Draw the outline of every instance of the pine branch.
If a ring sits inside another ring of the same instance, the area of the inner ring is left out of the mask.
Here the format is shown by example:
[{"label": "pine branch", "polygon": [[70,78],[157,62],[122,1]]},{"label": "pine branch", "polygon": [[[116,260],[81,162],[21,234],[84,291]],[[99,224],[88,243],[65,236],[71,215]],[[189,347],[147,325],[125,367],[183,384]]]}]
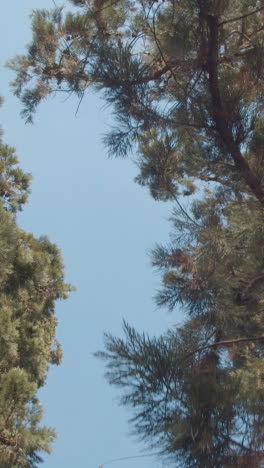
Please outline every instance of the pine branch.
[{"label": "pine branch", "polygon": [[[140,78],[128,81],[128,80],[124,81],[120,81],[116,80],[113,82],[112,80],[108,82],[105,80],[101,78],[97,77],[93,80],[95,83],[101,83],[107,88],[112,88],[113,86],[117,87],[125,85],[128,86],[132,86],[144,84],[157,80],[169,71],[170,71],[170,67],[167,63],[164,67],[152,74],[143,76]],[[90,79],[86,74],[87,80],[88,81],[90,81]]]},{"label": "pine branch", "polygon": [[228,152],[232,158],[237,169],[258,200],[264,205],[264,192],[261,186],[260,181],[251,170],[247,162],[242,155],[238,146],[235,142],[232,133],[232,129],[228,123],[225,116],[226,114],[221,97],[218,82],[218,29],[219,25],[217,16],[207,15],[206,19],[209,32],[207,65],[207,69],[209,76],[209,89],[212,101],[212,117],[215,123],[216,129],[225,145]]},{"label": "pine branch", "polygon": [[243,300],[250,289],[259,281],[264,279],[264,274],[261,274],[255,277],[248,283],[246,287],[243,291],[241,295],[241,300]]},{"label": "pine branch", "polygon": [[252,12],[242,15],[238,17],[232,18],[228,20],[226,20],[218,24],[218,28],[219,27],[225,24],[232,22],[238,21],[242,19],[246,18],[259,12],[264,9],[264,6],[263,6],[256,10],[255,10]]},{"label": "pine branch", "polygon": [[179,201],[178,201],[176,197],[174,197],[176,203],[186,218],[190,220],[189,221],[198,227],[200,227],[200,226],[195,220],[191,218],[187,212],[183,207]]},{"label": "pine branch", "polygon": [[259,341],[264,340],[264,335],[257,337],[240,338],[234,339],[224,340],[200,347],[188,354],[187,354],[186,358],[187,358],[193,355],[206,349],[213,349],[220,346],[229,346],[236,343],[254,341]]},{"label": "pine branch", "polygon": [[226,437],[226,439],[230,441],[233,444],[241,448],[242,449],[247,451],[251,453],[251,452],[255,452],[249,447],[247,447],[230,437]]},{"label": "pine branch", "polygon": [[[226,436],[223,434],[218,434],[226,440],[230,442],[238,447],[239,447],[243,450],[245,450],[250,453],[255,453],[255,450],[251,448],[246,446],[242,443],[239,442],[235,440],[231,437],[230,436]],[[259,452],[258,453],[258,454],[262,453],[263,455],[263,451]]]}]

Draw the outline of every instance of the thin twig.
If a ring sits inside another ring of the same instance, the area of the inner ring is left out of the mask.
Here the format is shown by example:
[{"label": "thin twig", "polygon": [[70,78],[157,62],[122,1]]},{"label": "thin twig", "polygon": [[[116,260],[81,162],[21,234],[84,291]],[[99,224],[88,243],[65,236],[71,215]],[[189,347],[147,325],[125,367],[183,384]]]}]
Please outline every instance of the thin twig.
[{"label": "thin twig", "polygon": [[85,90],[83,91],[78,104],[75,114],[75,117],[77,117],[78,112],[83,99],[85,94]]},{"label": "thin twig", "polygon": [[194,224],[199,227],[201,226],[196,222],[196,221],[192,219],[182,206],[179,201],[175,198],[175,200],[178,206],[185,216]]},{"label": "thin twig", "polygon": [[175,195],[171,190],[170,193],[172,197],[180,209],[184,216],[188,218],[191,223],[196,225],[197,227],[201,227],[195,220],[190,217],[190,216],[180,203]]},{"label": "thin twig", "polygon": [[149,457],[159,455],[165,452],[163,451],[160,451],[156,452],[147,454],[132,456],[123,457],[109,460],[105,462],[101,465],[100,464],[99,468],[103,468],[105,465],[110,464],[114,462],[126,460],[133,459]]}]

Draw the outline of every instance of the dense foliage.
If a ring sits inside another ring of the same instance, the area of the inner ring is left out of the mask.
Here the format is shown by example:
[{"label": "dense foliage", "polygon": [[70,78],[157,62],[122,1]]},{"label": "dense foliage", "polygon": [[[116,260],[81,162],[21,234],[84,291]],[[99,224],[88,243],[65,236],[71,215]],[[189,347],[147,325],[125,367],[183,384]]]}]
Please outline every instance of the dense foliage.
[{"label": "dense foliage", "polygon": [[[159,338],[148,338],[125,325],[125,340],[106,335],[106,351],[98,354],[107,361],[109,382],[126,390],[121,401],[135,408],[133,422],[138,433],[155,445],[160,444],[161,451],[180,467],[259,466],[264,458],[264,329],[264,232],[263,216],[264,194],[264,114],[263,78],[264,74],[264,3],[258,0],[109,0],[73,0],[74,9],[68,12],[59,7],[52,11],[38,10],[32,14],[33,39],[26,56],[17,56],[9,65],[15,70],[14,91],[24,104],[23,115],[30,122],[39,102],[50,94],[58,92],[76,93],[82,101],[89,86],[103,91],[107,102],[113,106],[117,124],[105,140],[111,154],[125,156],[133,148],[137,150],[139,171],[137,181],[144,186],[148,186],[154,199],[175,201],[171,243],[167,246],[157,246],[153,253],[153,264],[163,272],[163,286],[157,298],[158,304],[173,310],[179,306],[185,315],[182,325]],[[183,195],[188,197],[188,209],[182,205]]]},{"label": "dense foliage", "polygon": [[50,452],[52,443],[56,435],[55,430],[46,426],[41,426],[42,407],[36,395],[37,390],[45,383],[47,372],[50,364],[59,364],[62,357],[61,347],[56,338],[56,327],[58,322],[54,312],[56,300],[67,298],[71,287],[64,282],[64,268],[59,249],[45,237],[37,239],[30,233],[19,228],[16,221],[16,212],[21,209],[28,198],[31,175],[24,173],[18,165],[15,149],[0,141],[0,257],[1,261],[0,272],[0,465],[4,468],[38,467],[41,460],[41,451]]}]

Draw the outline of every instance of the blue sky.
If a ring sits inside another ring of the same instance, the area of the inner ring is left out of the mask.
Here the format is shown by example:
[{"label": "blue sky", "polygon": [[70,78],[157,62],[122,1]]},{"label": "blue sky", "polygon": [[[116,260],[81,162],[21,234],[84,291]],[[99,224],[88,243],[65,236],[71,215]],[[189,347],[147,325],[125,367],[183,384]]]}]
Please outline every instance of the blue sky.
[{"label": "blue sky", "polygon": [[[21,108],[19,101],[11,95],[8,84],[14,75],[4,67],[5,61],[18,53],[23,53],[25,45],[30,39],[30,27],[29,14],[33,8],[52,7],[52,0],[17,0],[3,3],[0,23],[1,47],[0,58],[1,95],[6,99],[1,111],[1,122],[4,132],[4,141],[15,147],[23,169],[33,173],[32,192],[29,203],[19,217],[19,225],[38,236],[45,234],[62,249],[66,270],[66,280],[78,287],[69,300],[58,304],[56,311],[60,321],[58,336],[63,345],[64,361],[62,365],[51,369],[45,386],[38,394],[45,407],[44,422],[51,426],[55,426],[59,434],[52,455],[45,457],[44,467],[51,468],[97,468],[107,460],[150,452],[139,441],[128,436],[129,430],[128,418],[133,414],[128,410],[118,406],[117,390],[110,388],[103,376],[105,366],[93,357],[93,353],[103,347],[103,332],[107,331],[120,336],[123,318],[138,329],[154,334],[161,333],[178,320],[176,313],[172,314],[156,309],[153,298],[160,281],[159,276],[152,270],[147,252],[157,242],[168,241],[170,227],[168,221],[170,209],[168,204],[154,202],[148,193],[133,182],[138,170],[130,160],[107,160],[106,151],[101,142],[101,137],[109,128],[111,117],[99,97],[91,93],[84,99],[76,117],[77,99],[71,98],[64,102],[65,97],[59,96],[42,104],[37,113],[34,126],[25,125],[19,115]],[[126,468],[162,468],[162,463],[153,457],[114,462],[108,466]]]}]

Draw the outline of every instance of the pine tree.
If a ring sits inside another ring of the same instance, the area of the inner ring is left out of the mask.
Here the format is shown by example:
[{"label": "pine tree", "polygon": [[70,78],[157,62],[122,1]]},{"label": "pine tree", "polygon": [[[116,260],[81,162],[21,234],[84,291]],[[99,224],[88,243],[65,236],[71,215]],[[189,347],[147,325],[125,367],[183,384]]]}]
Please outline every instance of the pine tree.
[{"label": "pine tree", "polygon": [[170,455],[169,460],[178,462],[177,466],[195,467],[230,466],[259,466],[263,456],[264,391],[263,382],[264,349],[263,316],[263,210],[258,201],[250,200],[242,206],[235,201],[219,211],[219,201],[215,212],[211,198],[195,203],[192,221],[178,209],[174,213],[175,236],[169,246],[157,246],[153,253],[153,264],[163,272],[163,287],[157,297],[158,306],[167,305],[172,312],[179,305],[186,317],[182,325],[157,339],[139,334],[125,323],[125,339],[120,339],[106,334],[106,351],[96,354],[107,362],[108,370],[107,375],[110,383],[126,390],[120,402],[133,407],[135,414],[132,420],[139,434],[154,445],[158,443],[164,455]]},{"label": "pine tree", "polygon": [[[74,92],[82,99],[89,86],[104,90],[106,100],[114,106],[118,127],[106,138],[110,151],[124,156],[134,143],[138,142],[142,163],[146,161],[145,147],[150,145],[153,156],[148,160],[156,171],[165,184],[169,174],[173,187],[166,195],[177,194],[183,178],[191,182],[192,178],[240,187],[241,183],[263,203],[263,189],[259,181],[262,159],[256,148],[261,142],[263,88],[262,84],[263,10],[258,1],[196,0],[153,2],[131,2],[124,0],[117,2],[95,0],[91,3],[83,1],[72,2],[80,8],[76,13],[68,12],[65,16],[62,9],[57,8],[52,11],[36,10],[32,18],[33,39],[27,55],[15,57],[9,65],[18,73],[13,83],[14,90],[24,105],[23,115],[29,122],[39,102],[50,94],[59,91]],[[146,169],[142,180],[148,181]]]},{"label": "pine tree", "polygon": [[[154,199],[175,201],[172,240],[168,246],[157,246],[153,253],[153,264],[162,271],[163,285],[157,299],[158,306],[181,307],[186,322],[176,331],[172,330],[159,338],[150,338],[125,325],[125,339],[106,336],[106,351],[98,354],[109,363],[109,382],[126,389],[122,402],[133,407],[136,414],[132,420],[138,433],[153,444],[160,444],[163,454],[185,467],[242,466],[260,466],[264,456],[263,424],[264,404],[263,367],[264,363],[263,296],[264,291],[263,234],[264,175],[263,170],[263,88],[264,6],[257,0],[179,0],[149,1],[73,0],[74,10],[66,12],[58,8],[52,11],[36,10],[32,17],[33,39],[26,56],[18,56],[9,63],[15,71],[14,91],[23,103],[23,116],[30,122],[39,102],[50,94],[62,91],[77,94],[81,102],[89,86],[103,91],[107,102],[112,105],[117,124],[105,139],[111,154],[125,157],[133,148],[137,150],[139,171],[136,182],[149,188]],[[192,200],[187,210],[181,203],[184,196]]]},{"label": "pine tree", "polygon": [[60,363],[62,356],[61,346],[56,339],[56,328],[58,321],[54,314],[56,301],[67,297],[71,288],[64,280],[64,268],[59,249],[45,237],[37,239],[31,234],[18,227],[16,220],[16,211],[21,210],[28,197],[31,175],[24,173],[18,165],[15,149],[0,141],[0,257],[1,261],[0,274],[0,464],[2,468],[28,467],[37,467],[42,460],[41,452],[50,452],[56,433],[54,429],[41,425],[42,407],[36,396],[37,390],[44,385],[49,365]]}]

